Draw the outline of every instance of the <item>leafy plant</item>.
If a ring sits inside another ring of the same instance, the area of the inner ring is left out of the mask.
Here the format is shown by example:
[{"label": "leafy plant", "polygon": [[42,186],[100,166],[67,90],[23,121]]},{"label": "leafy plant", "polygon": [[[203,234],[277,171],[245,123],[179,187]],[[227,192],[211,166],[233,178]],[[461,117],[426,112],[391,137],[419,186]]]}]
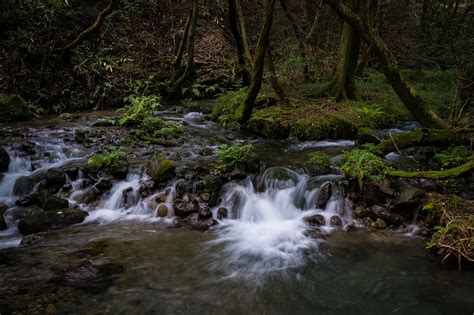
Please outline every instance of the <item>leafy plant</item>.
[{"label": "leafy plant", "polygon": [[374,183],[378,183],[382,181],[385,175],[391,168],[385,161],[372,153],[364,150],[354,149],[353,150],[346,152],[344,158],[344,162],[342,166],[342,170],[349,178],[358,180],[361,188],[365,180]]},{"label": "leafy plant", "polygon": [[124,109],[124,113],[120,119],[118,123],[122,126],[129,126],[138,124],[141,121],[148,117],[153,116],[154,113],[159,106],[161,101],[161,97],[157,96],[141,96],[139,97],[134,97],[130,98],[130,105]]},{"label": "leafy plant", "polygon": [[247,145],[237,145],[231,146],[224,144],[213,152],[218,155],[221,166],[226,171],[230,170],[236,166],[237,164],[244,163],[251,158],[255,156],[255,154],[253,150],[253,146],[249,144]]},{"label": "leafy plant", "polygon": [[223,94],[219,95],[217,99],[216,104],[213,109],[211,116],[211,120],[217,121],[221,124],[226,127],[232,127],[237,125],[242,116],[243,106],[249,90],[245,88],[238,91],[233,91]]},{"label": "leafy plant", "polygon": [[90,167],[98,169],[105,169],[109,173],[113,175],[117,175],[121,174],[127,170],[128,166],[128,162],[126,156],[122,152],[118,151],[112,151],[102,155],[95,155],[89,158],[87,165]]},{"label": "leafy plant", "polygon": [[463,146],[456,146],[448,149],[439,153],[434,156],[435,160],[440,163],[442,167],[453,167],[458,166],[464,163],[469,156],[469,152],[467,148]]},{"label": "leafy plant", "polygon": [[325,154],[320,152],[311,152],[308,156],[308,160],[306,164],[306,166],[309,172],[317,174],[321,174],[326,173],[330,170],[330,161],[328,155]]},{"label": "leafy plant", "polygon": [[167,139],[176,137],[183,132],[183,127],[181,123],[172,121],[166,121],[154,116],[150,116],[145,118],[141,124],[141,129],[154,137],[162,137]]}]

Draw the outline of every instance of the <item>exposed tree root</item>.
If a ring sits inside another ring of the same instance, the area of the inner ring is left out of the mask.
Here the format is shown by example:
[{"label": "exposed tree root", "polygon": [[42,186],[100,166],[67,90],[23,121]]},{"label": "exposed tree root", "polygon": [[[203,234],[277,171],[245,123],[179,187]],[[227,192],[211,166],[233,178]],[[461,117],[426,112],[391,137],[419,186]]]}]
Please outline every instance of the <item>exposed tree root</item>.
[{"label": "exposed tree root", "polygon": [[414,178],[419,178],[440,179],[455,178],[470,171],[474,169],[474,159],[471,160],[464,164],[457,167],[444,170],[434,171],[429,171],[407,172],[398,170],[394,170],[388,171],[388,175],[393,177]]}]

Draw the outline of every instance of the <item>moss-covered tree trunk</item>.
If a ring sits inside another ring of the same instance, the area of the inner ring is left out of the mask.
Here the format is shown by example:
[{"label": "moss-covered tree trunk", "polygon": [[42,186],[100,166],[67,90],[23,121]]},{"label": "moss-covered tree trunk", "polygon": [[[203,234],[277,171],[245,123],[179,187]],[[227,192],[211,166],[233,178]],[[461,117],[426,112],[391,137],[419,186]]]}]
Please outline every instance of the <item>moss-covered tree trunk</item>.
[{"label": "moss-covered tree trunk", "polygon": [[373,44],[373,48],[380,60],[385,75],[392,87],[413,117],[416,120],[424,126],[430,127],[449,128],[448,124],[441,119],[437,114],[433,112],[425,101],[419,97],[414,89],[403,77],[401,73],[396,59],[386,44],[375,29],[366,20],[362,19],[348,7],[339,0],[324,0],[327,4],[331,6],[342,19],[353,27],[358,30],[362,37],[369,43]]},{"label": "moss-covered tree trunk", "polygon": [[303,32],[298,25],[298,23],[289,10],[286,0],[280,0],[280,3],[285,14],[293,29],[296,38],[298,42],[298,46],[300,51],[300,56],[303,64],[302,68],[303,68],[304,81],[310,81],[309,69],[309,65],[308,60],[305,49],[305,40]]},{"label": "moss-covered tree trunk", "polygon": [[176,56],[173,62],[172,69],[173,67],[172,77],[171,79],[173,83],[174,82],[178,71],[181,64],[182,57],[183,57],[186,46],[187,41],[191,22],[192,15],[192,11],[191,11],[188,16],[183,33],[180,43],[180,44],[176,53]]},{"label": "moss-covered tree trunk", "polygon": [[249,66],[251,71],[253,71],[253,69],[254,65],[249,43],[249,40],[246,28],[245,20],[240,0],[235,0],[237,19],[239,22],[240,26],[240,30],[242,41],[242,43],[244,47],[245,57]]},{"label": "moss-covered tree trunk", "polygon": [[254,106],[254,104],[261,87],[266,53],[269,47],[271,27],[273,21],[273,17],[276,0],[266,0],[265,5],[265,11],[263,19],[263,24],[259,36],[256,48],[252,78],[252,83],[249,92],[245,101],[242,116],[241,123],[246,123],[250,119]]},{"label": "moss-covered tree trunk", "polygon": [[238,73],[242,82],[244,86],[248,86],[250,83],[250,77],[249,72],[247,68],[245,54],[245,49],[241,33],[239,29],[239,21],[236,9],[236,0],[228,0],[228,7],[229,21],[230,29],[235,41],[237,52],[237,61],[239,65]]},{"label": "moss-covered tree trunk", "polygon": [[267,68],[269,72],[271,86],[277,95],[281,102],[286,103],[288,103],[288,98],[284,90],[280,84],[276,75],[276,72],[271,51],[271,47],[269,46],[266,53],[266,60]]},{"label": "moss-covered tree trunk", "polygon": [[[353,100],[358,100],[360,97],[355,83],[361,39],[360,33],[348,23],[344,23],[339,46],[339,60],[331,82],[328,87],[328,93],[335,98],[336,101]],[[360,0],[349,0],[348,5],[353,12],[359,12],[360,6]]]},{"label": "moss-covered tree trunk", "polygon": [[190,76],[194,68],[194,47],[198,15],[198,0],[191,0],[191,7],[190,24],[189,29],[186,49],[187,57],[187,63],[184,71],[182,75],[175,81],[173,85],[170,94],[170,98],[177,94],[184,83]]}]

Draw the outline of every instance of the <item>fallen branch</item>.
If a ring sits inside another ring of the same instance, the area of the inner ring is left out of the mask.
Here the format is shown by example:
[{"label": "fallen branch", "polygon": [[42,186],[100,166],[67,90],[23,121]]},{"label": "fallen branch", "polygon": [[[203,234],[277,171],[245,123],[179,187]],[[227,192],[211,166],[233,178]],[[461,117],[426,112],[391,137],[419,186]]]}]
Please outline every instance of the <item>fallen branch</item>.
[{"label": "fallen branch", "polygon": [[147,141],[153,144],[157,144],[166,147],[173,147],[177,146],[177,143],[172,141],[160,138],[148,137],[150,136],[143,135],[139,135],[137,136],[140,140]]},{"label": "fallen branch", "polygon": [[413,178],[419,178],[440,179],[455,178],[474,169],[474,159],[471,160],[464,164],[454,168],[444,170],[434,171],[429,171],[407,172],[398,170],[394,170],[388,171],[388,175],[392,177]]}]

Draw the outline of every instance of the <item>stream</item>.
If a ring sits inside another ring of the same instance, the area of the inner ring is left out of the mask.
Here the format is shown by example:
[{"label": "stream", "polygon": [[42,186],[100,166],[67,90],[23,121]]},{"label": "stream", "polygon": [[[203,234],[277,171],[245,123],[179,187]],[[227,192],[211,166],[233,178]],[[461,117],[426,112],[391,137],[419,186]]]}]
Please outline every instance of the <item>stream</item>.
[{"label": "stream", "polygon": [[[8,206],[4,216],[8,228],[0,233],[0,314],[17,313],[139,314],[172,313],[216,313],[381,314],[471,314],[474,310],[474,273],[445,269],[424,249],[426,238],[392,230],[372,231],[362,227],[353,217],[350,201],[345,199],[338,174],[322,174],[312,177],[304,173],[303,165],[309,151],[319,150],[338,160],[343,151],[354,146],[354,141],[344,139],[301,142],[295,139],[275,140],[258,138],[223,129],[197,112],[182,114],[169,110],[158,113],[160,117],[182,122],[185,130],[176,147],[164,149],[154,145],[136,146],[128,156],[131,163],[127,176],[122,180],[115,180],[96,202],[83,202],[88,180],[80,170],[90,155],[102,146],[101,141],[86,147],[73,140],[78,127],[93,132],[102,129],[91,126],[99,117],[116,115],[110,111],[81,113],[79,119],[69,122],[47,117],[20,124],[2,125],[5,147],[11,158],[8,170],[0,179],[0,203]],[[174,217],[173,202],[182,180],[175,178],[145,198],[138,193],[148,179],[143,166],[150,155],[158,151],[175,161],[181,174],[190,174],[191,169],[216,162],[217,156],[212,152],[221,144],[251,143],[266,169],[258,175],[224,185],[221,200],[210,210],[218,223],[205,232],[178,225]],[[41,240],[29,246],[21,246],[22,235],[16,227],[22,210],[14,203],[39,188],[22,178],[38,176],[52,169],[66,167],[65,183],[59,192],[70,204],[89,213],[84,222],[61,229],[41,233]],[[115,136],[98,134],[109,147],[119,147],[126,136],[118,130]],[[318,195],[329,182],[333,194],[324,206],[318,206]],[[157,217],[153,201],[158,199],[171,210],[163,217]],[[326,223],[317,229],[307,224],[307,217],[320,215]],[[227,219],[219,216],[221,207],[228,209]],[[401,132],[414,126],[408,125],[394,131]]]}]

